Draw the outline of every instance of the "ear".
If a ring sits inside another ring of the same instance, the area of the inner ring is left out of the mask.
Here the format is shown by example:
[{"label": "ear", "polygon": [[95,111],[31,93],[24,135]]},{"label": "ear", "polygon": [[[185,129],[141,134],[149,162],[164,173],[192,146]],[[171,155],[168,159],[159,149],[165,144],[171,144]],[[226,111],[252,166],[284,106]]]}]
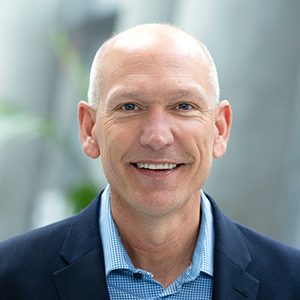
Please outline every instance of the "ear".
[{"label": "ear", "polygon": [[213,157],[217,159],[221,157],[225,154],[229,137],[232,119],[232,113],[229,102],[227,100],[223,100],[215,109],[215,133],[213,149]]},{"label": "ear", "polygon": [[81,101],[78,106],[79,131],[80,140],[82,145],[83,150],[86,155],[94,159],[98,158],[100,154],[100,149],[98,145],[95,133],[95,129],[96,111],[87,103],[83,101]]}]

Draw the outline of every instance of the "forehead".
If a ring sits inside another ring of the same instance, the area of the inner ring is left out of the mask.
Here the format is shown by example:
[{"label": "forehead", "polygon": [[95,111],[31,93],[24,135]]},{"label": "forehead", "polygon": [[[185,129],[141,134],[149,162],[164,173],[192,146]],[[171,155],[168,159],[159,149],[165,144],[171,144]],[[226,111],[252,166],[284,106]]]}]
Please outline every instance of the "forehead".
[{"label": "forehead", "polygon": [[145,31],[146,30],[133,29],[118,36],[110,42],[105,52],[102,62],[105,66],[105,62],[112,62],[116,59],[133,55],[147,55],[152,56],[153,59],[168,55],[176,57],[177,56],[183,57],[187,59],[192,59],[204,65],[208,63],[207,57],[199,43],[195,38],[185,33],[175,29],[164,30],[162,26],[162,31],[158,31],[158,29]]},{"label": "forehead", "polygon": [[[139,84],[147,87],[151,80],[157,85],[175,81],[185,84],[194,85],[195,81],[204,89],[208,91],[211,89],[208,76],[209,70],[209,63],[207,58],[197,41],[193,38],[185,34],[176,35],[172,34],[161,34],[145,32],[141,31],[122,35],[111,42],[105,51],[100,63],[100,74],[102,74],[101,83],[104,93],[112,89],[114,85],[121,82],[127,85]],[[176,90],[183,90],[180,86]]]}]

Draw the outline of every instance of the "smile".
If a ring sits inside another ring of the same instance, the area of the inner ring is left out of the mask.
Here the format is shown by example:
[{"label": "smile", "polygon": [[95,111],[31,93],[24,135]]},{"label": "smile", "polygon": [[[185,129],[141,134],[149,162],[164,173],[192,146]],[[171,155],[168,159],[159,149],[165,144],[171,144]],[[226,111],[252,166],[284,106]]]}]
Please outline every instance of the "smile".
[{"label": "smile", "polygon": [[175,168],[179,165],[175,164],[171,164],[167,163],[163,164],[155,164],[141,163],[137,163],[136,166],[141,169],[159,170],[170,170]]}]

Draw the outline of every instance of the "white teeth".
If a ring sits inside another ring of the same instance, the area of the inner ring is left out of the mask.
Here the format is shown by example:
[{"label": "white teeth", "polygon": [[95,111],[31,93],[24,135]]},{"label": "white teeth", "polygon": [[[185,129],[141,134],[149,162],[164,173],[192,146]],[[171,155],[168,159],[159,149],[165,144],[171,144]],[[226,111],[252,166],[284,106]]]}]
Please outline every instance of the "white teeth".
[{"label": "white teeth", "polygon": [[175,168],[178,165],[176,164],[167,164],[169,163],[161,164],[153,164],[141,163],[137,163],[137,167],[140,168],[148,169],[153,170],[166,170]]}]

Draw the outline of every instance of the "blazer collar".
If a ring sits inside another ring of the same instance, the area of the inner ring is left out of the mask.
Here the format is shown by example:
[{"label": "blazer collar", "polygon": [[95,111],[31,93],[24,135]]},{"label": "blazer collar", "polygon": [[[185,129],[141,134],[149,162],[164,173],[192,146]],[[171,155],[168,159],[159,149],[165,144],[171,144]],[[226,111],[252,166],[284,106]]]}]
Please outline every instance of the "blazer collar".
[{"label": "blazer collar", "polygon": [[[53,275],[61,300],[102,299],[109,299],[105,276],[105,272],[103,254],[99,231],[98,220],[99,214],[99,202],[101,198],[101,193],[83,211],[76,215],[67,235],[61,250],[61,257],[67,262],[68,266],[54,273]],[[255,278],[246,272],[246,268],[251,262],[251,257],[240,232],[233,221],[228,218],[218,207],[214,201],[210,196],[206,195],[212,205],[213,211],[215,232],[213,300],[238,300],[243,299],[256,300],[259,286],[259,281]]]},{"label": "blazer collar", "polygon": [[241,233],[234,222],[222,212],[211,197],[207,195],[212,205],[213,210],[215,233],[214,274],[213,300],[233,300],[244,299],[253,300],[257,299],[257,295],[259,286],[259,281],[245,271],[252,260]]},{"label": "blazer collar", "polygon": [[93,202],[77,215],[76,215],[67,235],[61,250],[61,257],[67,262],[68,266],[54,273],[53,275],[61,300],[65,300],[70,299],[74,300],[89,299],[109,299],[106,281],[102,247],[100,238],[98,222],[99,202],[101,197],[101,193],[92,201]]}]

